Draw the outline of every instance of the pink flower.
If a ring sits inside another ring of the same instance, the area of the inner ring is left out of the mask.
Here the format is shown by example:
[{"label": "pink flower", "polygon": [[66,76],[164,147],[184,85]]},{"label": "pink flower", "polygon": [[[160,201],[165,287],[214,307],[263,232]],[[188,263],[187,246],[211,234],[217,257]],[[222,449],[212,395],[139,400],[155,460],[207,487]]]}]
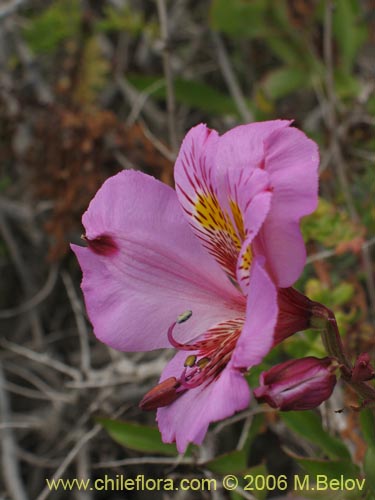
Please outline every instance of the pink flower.
[{"label": "pink flower", "polygon": [[260,380],[261,386],[254,390],[254,396],[261,402],[266,402],[272,407],[285,411],[294,410],[306,410],[315,408],[330,397],[336,384],[336,377],[333,372],[337,369],[338,363],[329,358],[320,359],[313,357],[308,357],[295,360],[290,360],[275,366],[261,374]]},{"label": "pink flower", "polygon": [[[188,133],[183,143],[175,165],[176,191],[144,174],[127,170],[107,180],[98,192],[83,217],[88,248],[72,245],[83,271],[82,287],[88,313],[97,337],[113,348],[124,351],[143,351],[173,346],[179,351],[165,368],[159,385],[147,394],[142,403],[145,409],[158,407],[157,418],[164,442],[177,442],[178,451],[184,451],[189,442],[201,444],[210,423],[227,417],[248,406],[251,394],[242,372],[258,364],[272,347],[278,314],[277,287],[290,287],[299,276],[305,261],[305,249],[299,227],[300,218],[314,210],[317,203],[317,179],[318,153],[316,145],[287,121],[279,120],[240,126],[221,136],[204,125],[198,125]],[[188,322],[175,321],[186,310],[194,312]]]}]

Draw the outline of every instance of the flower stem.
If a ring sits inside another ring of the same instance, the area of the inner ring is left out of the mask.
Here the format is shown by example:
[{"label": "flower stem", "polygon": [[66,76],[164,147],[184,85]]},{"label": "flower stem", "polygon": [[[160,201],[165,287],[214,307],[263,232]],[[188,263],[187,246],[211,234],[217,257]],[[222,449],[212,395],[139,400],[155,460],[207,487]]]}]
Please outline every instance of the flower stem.
[{"label": "flower stem", "polygon": [[329,356],[336,359],[340,364],[341,375],[343,379],[360,397],[363,401],[361,406],[375,406],[375,388],[371,385],[365,382],[359,382],[352,379],[352,373],[353,367],[345,352],[334,313],[332,311],[321,304],[315,303],[312,310],[311,323],[312,327],[320,330],[323,344]]}]

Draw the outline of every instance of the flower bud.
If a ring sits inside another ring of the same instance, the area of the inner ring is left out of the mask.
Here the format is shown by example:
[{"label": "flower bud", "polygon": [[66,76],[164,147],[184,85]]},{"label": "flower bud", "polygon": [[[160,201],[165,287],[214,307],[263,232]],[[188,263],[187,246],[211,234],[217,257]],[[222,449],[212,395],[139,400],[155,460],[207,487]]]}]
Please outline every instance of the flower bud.
[{"label": "flower bud", "polygon": [[330,358],[319,359],[314,357],[306,357],[281,363],[262,373],[260,377],[260,386],[254,390],[254,394],[259,402],[265,402],[272,407],[285,411],[292,410],[308,410],[316,407],[329,398],[333,391],[336,381],[336,377],[333,372],[337,368],[337,364]]},{"label": "flower bud", "polygon": [[353,369],[351,376],[352,381],[357,382],[367,381],[375,378],[375,371],[370,363],[370,357],[368,353],[363,353],[358,356]]}]

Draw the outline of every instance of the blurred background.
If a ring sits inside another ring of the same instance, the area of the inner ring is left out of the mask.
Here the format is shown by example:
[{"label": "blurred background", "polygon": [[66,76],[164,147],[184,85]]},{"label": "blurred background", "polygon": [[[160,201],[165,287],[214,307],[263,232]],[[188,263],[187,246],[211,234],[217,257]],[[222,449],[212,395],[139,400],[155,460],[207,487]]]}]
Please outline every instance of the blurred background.
[{"label": "blurred background", "polygon": [[[224,473],[291,474],[329,469],[336,461],[336,470],[358,476],[366,448],[356,411],[333,412],[357,403],[354,395],[340,385],[319,413],[279,414],[256,405],[233,419],[213,426],[202,448],[192,448],[185,458],[176,458],[175,447],[163,445],[154,426],[154,415],[142,413],[136,406],[144,393],[154,384],[171,353],[123,354],[110,349],[96,341],[86,317],[79,285],[82,274],[68,244],[80,242],[82,214],[103,180],[122,169],[139,169],[173,186],[173,162],[185,132],[200,121],[222,132],[240,123],[286,117],[319,143],[321,153],[319,210],[302,222],[309,258],[298,288],[335,311],[345,345],[352,357],[367,351],[374,360],[375,287],[374,283],[375,209],[375,0],[344,0],[0,0],[0,10],[0,418],[2,475],[0,499],[74,498],[80,500],[124,498],[122,492],[49,491],[44,479],[144,474],[148,477],[218,477]],[[314,331],[292,337],[269,356],[262,368],[292,357],[325,354]],[[192,492],[131,492],[126,498],[192,498]],[[194,492],[195,498],[255,498],[242,489],[237,492]],[[257,386],[257,371],[251,374],[249,383]],[[287,495],[276,489],[269,497]]]}]

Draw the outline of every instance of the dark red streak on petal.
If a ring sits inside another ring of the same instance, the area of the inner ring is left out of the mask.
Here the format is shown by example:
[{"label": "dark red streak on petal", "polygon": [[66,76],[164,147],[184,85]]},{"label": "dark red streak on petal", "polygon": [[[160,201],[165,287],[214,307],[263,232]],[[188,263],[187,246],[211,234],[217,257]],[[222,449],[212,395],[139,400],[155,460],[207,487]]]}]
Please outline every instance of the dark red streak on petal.
[{"label": "dark red streak on petal", "polygon": [[119,249],[116,243],[112,237],[108,235],[102,235],[92,240],[85,237],[84,238],[87,242],[90,249],[95,253],[99,255],[106,256],[114,255]]}]

